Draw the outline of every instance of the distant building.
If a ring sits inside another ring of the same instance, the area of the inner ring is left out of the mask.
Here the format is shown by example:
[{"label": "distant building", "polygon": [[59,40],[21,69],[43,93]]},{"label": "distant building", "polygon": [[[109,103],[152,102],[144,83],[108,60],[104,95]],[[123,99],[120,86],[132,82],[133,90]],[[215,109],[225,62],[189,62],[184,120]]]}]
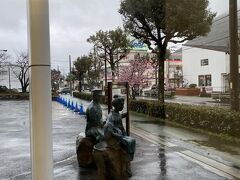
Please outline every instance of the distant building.
[{"label": "distant building", "polygon": [[[229,71],[230,73],[229,64],[229,18],[228,14],[224,14],[214,19],[211,29],[207,36],[197,38],[190,41],[183,45],[182,55],[183,57],[183,78],[188,80],[189,84],[196,84],[200,87],[206,87],[206,90],[210,92],[213,91],[220,91],[224,92],[229,91]],[[238,18],[238,23],[240,23],[240,18]]]},{"label": "distant building", "polygon": [[165,82],[167,86],[172,88],[181,87],[183,86],[183,81],[182,64],[182,50],[181,48],[177,50],[170,55],[169,59],[166,59],[165,64]]},{"label": "distant building", "polygon": [[[132,47],[130,51],[127,55],[127,56],[122,59],[119,63],[118,66],[127,66],[131,60],[137,59],[136,58],[137,56],[144,57],[148,57],[149,59],[155,55],[149,50],[148,46],[139,40],[131,38]],[[155,84],[156,75],[154,67],[150,69],[146,69],[146,78],[144,84],[147,86],[151,86],[149,85]]]},{"label": "distant building", "polygon": [[[182,49],[177,50],[171,54],[170,58],[165,61],[165,73],[164,71],[165,77],[165,83],[168,87],[172,88],[177,87],[181,87],[183,86],[182,69]],[[135,59],[137,55],[141,57],[142,56],[146,56],[150,59],[157,54],[152,53],[147,46],[147,45],[140,41],[133,38],[132,43],[132,48],[125,58],[123,58],[118,64],[116,68],[116,69],[121,66],[127,66],[131,60]],[[154,65],[152,68],[147,69],[145,73],[147,77],[145,81],[146,86],[150,86],[157,83],[156,81],[157,79],[158,66],[157,65],[155,69]],[[107,67],[107,80],[110,81],[112,80],[111,69],[109,65]],[[100,77],[104,79],[104,68]],[[118,54],[121,55],[121,53]],[[117,75],[116,78],[117,80]]]}]

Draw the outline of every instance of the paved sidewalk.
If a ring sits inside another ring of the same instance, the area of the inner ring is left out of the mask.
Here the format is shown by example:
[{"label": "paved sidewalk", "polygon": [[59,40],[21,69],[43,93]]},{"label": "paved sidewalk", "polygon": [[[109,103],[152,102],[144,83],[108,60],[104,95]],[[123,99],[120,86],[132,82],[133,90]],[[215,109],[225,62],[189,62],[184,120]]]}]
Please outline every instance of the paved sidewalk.
[{"label": "paved sidewalk", "polygon": [[[212,180],[233,179],[233,177],[220,171],[213,170],[209,167],[178,153],[183,149],[174,146],[170,147],[166,144],[159,141],[157,136],[152,137],[149,133],[134,129],[136,134],[131,134],[136,138],[137,142],[135,157],[131,164],[133,175],[132,180],[177,180],[181,179],[188,180],[196,180],[200,179],[207,180]],[[29,129],[27,113],[28,106],[27,101],[21,102],[16,101],[6,102],[0,101],[0,113],[3,114],[11,108],[18,112],[18,110],[25,110],[20,117],[14,115],[14,112],[7,114],[7,116],[0,120],[0,141],[1,145],[0,150],[0,155],[1,159],[0,164],[0,180],[31,180],[29,142]],[[54,146],[53,150],[54,158],[54,179],[61,180],[93,180],[97,179],[96,169],[86,169],[78,167],[75,149],[75,139],[78,133],[84,131],[86,125],[84,116],[81,116],[67,109],[57,102],[53,102],[53,138]],[[81,101],[85,106],[90,102]]]}]

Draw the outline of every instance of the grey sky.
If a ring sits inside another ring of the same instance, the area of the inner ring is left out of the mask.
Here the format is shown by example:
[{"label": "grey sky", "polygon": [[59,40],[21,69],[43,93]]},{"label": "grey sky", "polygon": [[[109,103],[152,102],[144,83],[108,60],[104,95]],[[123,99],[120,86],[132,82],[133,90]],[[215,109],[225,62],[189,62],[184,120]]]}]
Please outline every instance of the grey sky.
[{"label": "grey sky", "polygon": [[[107,30],[114,29],[118,26],[122,26],[121,16],[117,12],[119,8],[120,0],[49,0],[50,6],[50,24],[51,46],[51,58],[52,68],[57,68],[59,65],[60,70],[67,74],[68,71],[68,55],[71,54],[73,60],[80,56],[89,52],[92,48],[91,44],[87,43],[86,39],[100,29]],[[0,5],[1,9],[0,14],[1,19],[0,32],[0,49],[7,49],[9,53],[14,57],[14,53],[20,51],[27,51],[27,29],[26,0],[0,0]],[[220,14],[228,11],[228,0],[210,0],[210,7],[212,11],[216,11]]]}]

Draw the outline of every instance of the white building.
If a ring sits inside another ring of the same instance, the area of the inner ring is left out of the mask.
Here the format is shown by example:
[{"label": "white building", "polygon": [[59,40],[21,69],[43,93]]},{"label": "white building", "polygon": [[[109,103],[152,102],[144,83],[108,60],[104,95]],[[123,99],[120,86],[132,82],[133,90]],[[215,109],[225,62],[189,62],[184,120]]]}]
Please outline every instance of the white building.
[{"label": "white building", "polygon": [[224,92],[229,91],[229,83],[228,79],[230,70],[229,67],[229,16],[225,14],[218,17],[214,20],[210,31],[207,36],[197,38],[193,40],[187,42],[183,47],[182,53],[183,61],[183,78],[187,80],[189,84],[197,84],[198,87],[206,86],[206,90],[210,92],[213,91],[220,91]]},{"label": "white building", "polygon": [[224,92],[229,90],[228,78],[229,70],[229,55],[224,52],[198,48],[194,48],[188,49],[189,48],[184,46],[183,49],[183,73],[184,79],[187,79],[189,84],[197,84],[198,88],[199,87],[205,86],[208,91],[220,91]]}]

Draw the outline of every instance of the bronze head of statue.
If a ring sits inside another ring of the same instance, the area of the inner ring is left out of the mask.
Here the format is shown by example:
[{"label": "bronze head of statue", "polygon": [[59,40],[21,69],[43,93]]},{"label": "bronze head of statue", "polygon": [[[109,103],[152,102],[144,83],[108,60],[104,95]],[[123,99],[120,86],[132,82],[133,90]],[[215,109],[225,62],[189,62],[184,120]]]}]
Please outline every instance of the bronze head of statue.
[{"label": "bronze head of statue", "polygon": [[103,91],[99,89],[96,89],[92,90],[92,97],[94,102],[99,103],[100,99],[100,96],[102,92]]},{"label": "bronze head of statue", "polygon": [[124,106],[124,97],[123,97],[119,95],[114,95],[113,97],[112,104],[114,108],[114,110],[118,112],[123,110]]}]

